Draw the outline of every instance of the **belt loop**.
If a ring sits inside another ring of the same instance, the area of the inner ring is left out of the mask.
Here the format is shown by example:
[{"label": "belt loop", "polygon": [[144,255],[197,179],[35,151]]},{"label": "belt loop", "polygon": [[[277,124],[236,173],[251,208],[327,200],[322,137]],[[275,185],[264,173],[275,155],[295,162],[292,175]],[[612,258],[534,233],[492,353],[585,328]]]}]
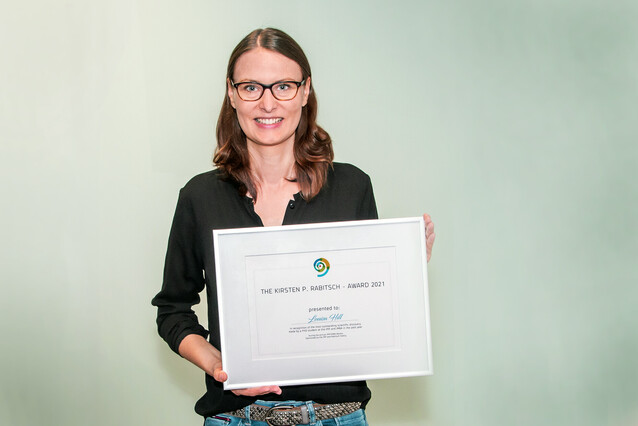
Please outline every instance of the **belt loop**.
[{"label": "belt loop", "polygon": [[308,411],[309,411],[307,406],[306,405],[302,405],[300,406],[301,422],[303,424],[309,424],[310,422]]},{"label": "belt loop", "polygon": [[243,419],[241,424],[251,425],[252,423],[251,419],[250,414],[251,405],[248,405],[244,408],[245,412],[245,424]]},{"label": "belt loop", "polygon": [[312,401],[307,401],[304,406],[300,406],[302,417],[306,423],[311,425],[315,425],[317,421],[316,419],[316,415],[314,407],[314,402]]}]

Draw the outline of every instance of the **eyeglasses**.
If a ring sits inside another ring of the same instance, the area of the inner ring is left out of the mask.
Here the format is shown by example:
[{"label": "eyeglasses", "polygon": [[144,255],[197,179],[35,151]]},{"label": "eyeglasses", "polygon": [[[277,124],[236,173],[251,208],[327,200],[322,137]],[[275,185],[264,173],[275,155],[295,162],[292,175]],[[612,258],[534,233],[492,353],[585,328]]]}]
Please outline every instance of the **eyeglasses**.
[{"label": "eyeglasses", "polygon": [[230,81],[231,85],[236,89],[239,96],[242,100],[251,102],[259,100],[263,95],[266,89],[270,90],[274,98],[280,101],[289,101],[296,97],[299,87],[304,84],[305,84],[305,78],[302,82],[292,81],[283,81],[277,82],[267,85],[256,82],[243,82],[235,83]]}]

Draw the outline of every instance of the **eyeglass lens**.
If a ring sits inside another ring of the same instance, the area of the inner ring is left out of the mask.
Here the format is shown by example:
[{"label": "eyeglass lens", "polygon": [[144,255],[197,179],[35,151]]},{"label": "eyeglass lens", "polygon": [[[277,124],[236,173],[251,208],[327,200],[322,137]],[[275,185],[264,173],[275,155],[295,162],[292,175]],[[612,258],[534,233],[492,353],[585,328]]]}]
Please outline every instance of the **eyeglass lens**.
[{"label": "eyeglass lens", "polygon": [[271,85],[263,85],[259,83],[251,82],[247,82],[243,83],[238,83],[236,87],[240,98],[247,101],[255,101],[261,98],[266,88],[270,89],[274,97],[278,100],[291,100],[296,96],[300,83],[294,82],[278,82]]}]

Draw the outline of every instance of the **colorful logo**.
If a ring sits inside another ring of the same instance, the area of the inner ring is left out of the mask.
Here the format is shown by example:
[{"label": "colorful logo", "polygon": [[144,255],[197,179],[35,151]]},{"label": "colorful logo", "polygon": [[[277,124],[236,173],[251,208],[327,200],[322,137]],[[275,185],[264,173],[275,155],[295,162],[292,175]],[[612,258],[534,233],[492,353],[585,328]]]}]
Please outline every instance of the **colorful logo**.
[{"label": "colorful logo", "polygon": [[317,277],[321,277],[327,274],[329,270],[330,266],[330,265],[327,259],[323,258],[320,258],[314,261],[314,269],[319,273]]}]

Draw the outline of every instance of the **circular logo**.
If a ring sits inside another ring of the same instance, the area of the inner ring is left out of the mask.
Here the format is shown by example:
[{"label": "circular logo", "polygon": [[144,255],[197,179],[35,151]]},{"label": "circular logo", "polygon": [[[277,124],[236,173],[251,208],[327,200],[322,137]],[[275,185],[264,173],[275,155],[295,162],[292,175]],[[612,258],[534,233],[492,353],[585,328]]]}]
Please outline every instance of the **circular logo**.
[{"label": "circular logo", "polygon": [[324,258],[320,258],[314,261],[314,268],[318,273],[318,277],[321,277],[327,274],[329,270],[330,266],[330,265],[327,259]]}]

